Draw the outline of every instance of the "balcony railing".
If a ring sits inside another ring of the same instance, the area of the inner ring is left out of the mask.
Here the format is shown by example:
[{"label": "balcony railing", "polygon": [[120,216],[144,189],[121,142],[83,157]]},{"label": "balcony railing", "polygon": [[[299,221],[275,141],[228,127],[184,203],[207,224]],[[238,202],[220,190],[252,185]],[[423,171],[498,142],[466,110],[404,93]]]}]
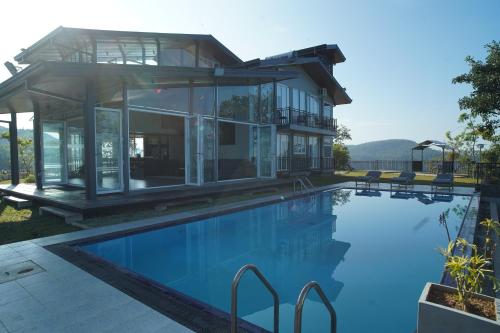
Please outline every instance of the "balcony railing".
[{"label": "balcony railing", "polygon": [[282,125],[284,126],[292,124],[315,128],[326,129],[326,130],[335,131],[337,130],[337,120],[334,118],[311,113],[289,107],[284,108],[277,108],[274,117],[273,122],[278,125]]},{"label": "balcony railing", "polygon": [[325,170],[332,170],[334,167],[334,163],[333,158],[307,157],[277,157],[277,172],[288,172],[292,171],[295,172],[300,171]]}]

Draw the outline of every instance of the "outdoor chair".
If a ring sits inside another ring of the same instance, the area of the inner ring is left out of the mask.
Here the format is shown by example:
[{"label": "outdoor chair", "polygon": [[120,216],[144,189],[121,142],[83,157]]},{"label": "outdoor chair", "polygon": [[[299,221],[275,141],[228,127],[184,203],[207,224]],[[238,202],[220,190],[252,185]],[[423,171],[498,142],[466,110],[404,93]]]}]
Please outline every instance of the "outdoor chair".
[{"label": "outdoor chair", "polygon": [[358,183],[363,183],[370,188],[371,184],[376,183],[378,187],[380,185],[380,181],[381,171],[368,171],[366,175],[364,176],[357,177],[355,180],[355,185],[356,189],[358,187]]},{"label": "outdoor chair", "polygon": [[408,172],[402,171],[399,176],[391,178],[390,183],[390,188],[392,192],[393,184],[395,184],[399,186],[397,187],[402,187],[403,185],[406,189],[410,186],[414,186],[414,180],[416,176],[417,175],[413,172]]},{"label": "outdoor chair", "polygon": [[451,191],[452,190],[454,186],[453,181],[453,174],[449,173],[440,173],[442,174],[437,174],[437,176],[432,180],[431,187],[431,191],[435,190],[437,191],[439,187],[440,188],[447,188]]}]

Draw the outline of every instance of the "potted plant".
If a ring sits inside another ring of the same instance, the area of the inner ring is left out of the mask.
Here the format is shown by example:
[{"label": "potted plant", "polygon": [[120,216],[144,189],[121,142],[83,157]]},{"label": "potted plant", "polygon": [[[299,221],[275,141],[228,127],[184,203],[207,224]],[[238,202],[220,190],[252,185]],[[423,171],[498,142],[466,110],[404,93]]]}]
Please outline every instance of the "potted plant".
[{"label": "potted plant", "polygon": [[439,284],[427,283],[419,299],[417,333],[456,333],[467,332],[496,333],[500,332],[500,300],[495,298],[480,294],[484,283],[489,279],[495,289],[499,286],[499,281],[494,278],[491,270],[487,268],[489,261],[485,256],[479,254],[476,245],[468,243],[465,239],[458,238],[456,242],[450,242],[447,248],[440,250],[446,259],[445,270],[455,282],[456,288]]}]

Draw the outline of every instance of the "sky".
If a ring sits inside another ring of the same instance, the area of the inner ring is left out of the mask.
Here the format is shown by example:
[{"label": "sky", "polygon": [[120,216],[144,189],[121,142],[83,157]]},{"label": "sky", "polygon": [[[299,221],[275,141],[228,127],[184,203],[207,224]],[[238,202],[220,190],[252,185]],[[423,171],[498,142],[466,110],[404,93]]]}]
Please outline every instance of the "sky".
[{"label": "sky", "polygon": [[[353,144],[382,139],[408,139],[418,141],[429,139],[443,140],[447,130],[457,133],[461,127],[456,120],[460,112],[457,100],[470,92],[470,87],[451,84],[452,78],[469,70],[463,58],[469,55],[482,60],[486,54],[484,45],[495,39],[500,41],[500,1],[494,0],[473,1],[469,0],[391,0],[259,1],[181,1],[117,0],[72,2],[68,1],[25,1],[21,4],[13,1],[3,3],[0,15],[0,62],[13,61],[14,56],[59,26],[116,30],[212,34],[244,61],[320,44],[338,44],[348,60],[334,67],[334,75],[354,101],[349,105],[340,105],[335,108],[335,118],[351,130]],[[29,117],[24,116],[17,120],[22,127],[30,128]],[[2,66],[0,70],[0,81],[7,79],[11,74]]]}]

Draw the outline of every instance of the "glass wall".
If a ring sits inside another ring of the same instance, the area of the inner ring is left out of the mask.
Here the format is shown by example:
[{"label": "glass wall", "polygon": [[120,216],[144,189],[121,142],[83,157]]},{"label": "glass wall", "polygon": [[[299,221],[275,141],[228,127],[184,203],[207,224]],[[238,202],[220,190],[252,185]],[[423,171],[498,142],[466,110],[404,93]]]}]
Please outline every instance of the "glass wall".
[{"label": "glass wall", "polygon": [[83,118],[77,118],[66,121],[67,131],[67,176],[69,184],[77,186],[85,186],[85,170],[84,147],[84,129]]},{"label": "glass wall", "polygon": [[273,134],[272,127],[268,125],[259,127],[259,134],[258,138],[259,142],[259,151],[260,155],[259,166],[259,177],[273,177],[274,175],[273,171],[274,159],[275,153],[274,155]]},{"label": "glass wall", "polygon": [[296,155],[306,155],[306,137],[303,135],[294,135],[293,138],[293,154]]},{"label": "glass wall", "polygon": [[194,87],[192,91],[193,91],[193,113],[204,115],[208,115],[213,116],[215,109],[215,87]]},{"label": "glass wall", "polygon": [[185,87],[173,87],[171,88],[143,89],[132,89],[128,90],[128,102],[130,107],[136,106],[175,112],[189,113],[189,88]]},{"label": "glass wall", "polygon": [[279,171],[283,171],[288,170],[289,160],[289,136],[290,135],[286,134],[279,133],[277,137],[277,154],[278,158],[277,163],[277,170]]},{"label": "glass wall", "polygon": [[188,157],[189,161],[188,176],[188,184],[198,184],[200,179],[199,173],[199,157],[200,159],[199,142],[200,139],[199,134],[199,126],[202,124],[199,124],[200,118],[197,116],[187,117],[188,125],[188,139],[187,143],[188,147]]},{"label": "glass wall", "polygon": [[170,40],[161,40],[161,48],[160,65],[165,66],[195,67],[196,61],[196,56],[195,45],[193,42],[189,42]]},{"label": "glass wall", "polygon": [[123,189],[122,174],[121,117],[121,111],[112,109],[96,108],[96,154],[97,192],[102,193],[117,192]]},{"label": "glass wall", "polygon": [[218,126],[219,135],[218,146],[218,170],[219,180],[239,179],[248,178],[252,178],[257,176],[256,153],[256,126],[245,124],[219,121]]},{"label": "glass wall", "polygon": [[309,153],[309,157],[311,162],[310,167],[314,169],[316,169],[320,167],[319,144],[318,137],[314,136],[309,136],[308,139]]},{"label": "glass wall", "polygon": [[269,123],[273,121],[273,113],[274,109],[273,100],[273,84],[271,83],[260,85],[260,119],[261,123]]},{"label": "glass wall", "polygon": [[215,134],[214,119],[206,118],[202,118],[202,127],[203,147],[202,151],[203,157],[203,169],[204,182],[206,183],[215,181],[214,175],[215,169]]},{"label": "glass wall", "polygon": [[64,122],[51,122],[47,121],[42,123],[43,165],[43,182],[48,184],[53,183],[60,183],[65,182],[65,161],[64,142],[65,130]]},{"label": "glass wall", "polygon": [[130,187],[133,190],[155,187],[184,184],[185,180],[184,117],[167,115],[156,113],[131,110],[129,120]]},{"label": "glass wall", "polygon": [[258,86],[221,86],[218,90],[219,98],[218,103],[219,117],[240,121],[255,122],[259,122],[257,109],[258,105]]}]

